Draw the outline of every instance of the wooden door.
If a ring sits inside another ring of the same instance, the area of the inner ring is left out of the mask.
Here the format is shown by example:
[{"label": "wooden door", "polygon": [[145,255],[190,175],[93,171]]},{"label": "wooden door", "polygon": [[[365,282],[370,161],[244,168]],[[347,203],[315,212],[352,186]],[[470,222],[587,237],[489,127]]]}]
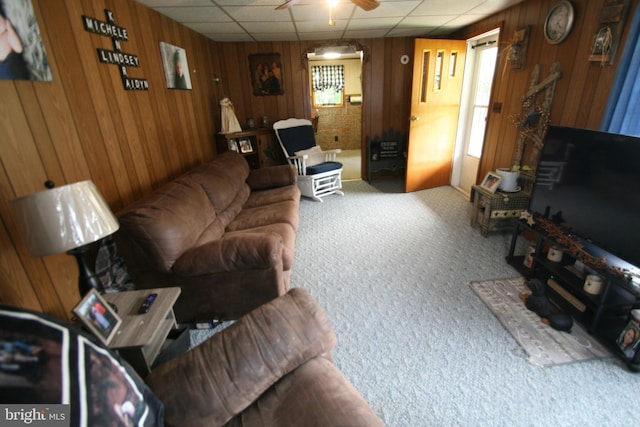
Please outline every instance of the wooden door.
[{"label": "wooden door", "polygon": [[451,172],[462,86],[466,42],[461,40],[416,39],[415,43],[410,125],[405,186],[407,192],[436,187],[450,184]]}]

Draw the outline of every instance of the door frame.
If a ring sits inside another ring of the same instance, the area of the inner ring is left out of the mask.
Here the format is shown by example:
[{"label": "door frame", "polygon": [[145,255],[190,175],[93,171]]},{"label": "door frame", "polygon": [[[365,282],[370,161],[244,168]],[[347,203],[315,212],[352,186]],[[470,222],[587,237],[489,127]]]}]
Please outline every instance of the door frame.
[{"label": "door frame", "polygon": [[[502,26],[500,25],[468,39],[467,40],[467,54],[465,63],[461,102],[460,107],[454,152],[451,181],[451,186],[461,191],[460,187],[462,172],[462,160],[466,145],[467,133],[467,129],[472,111],[473,100],[476,74],[475,72],[478,57],[472,47],[476,41],[490,36],[496,33],[499,47]],[[498,70],[496,65],[491,91],[489,105],[493,105],[493,91],[495,84],[495,74]],[[500,54],[500,49],[498,52],[498,59]],[[481,155],[479,162],[483,159]],[[485,128],[485,138],[486,136],[486,126]]]}]

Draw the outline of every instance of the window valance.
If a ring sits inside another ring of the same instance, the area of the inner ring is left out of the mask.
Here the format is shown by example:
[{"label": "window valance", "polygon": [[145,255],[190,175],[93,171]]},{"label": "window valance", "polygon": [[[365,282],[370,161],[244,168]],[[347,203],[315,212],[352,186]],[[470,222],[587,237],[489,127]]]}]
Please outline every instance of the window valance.
[{"label": "window valance", "polygon": [[344,65],[323,65],[321,66],[312,66],[313,89],[316,91],[320,91],[329,89],[333,89],[337,91],[344,89]]}]

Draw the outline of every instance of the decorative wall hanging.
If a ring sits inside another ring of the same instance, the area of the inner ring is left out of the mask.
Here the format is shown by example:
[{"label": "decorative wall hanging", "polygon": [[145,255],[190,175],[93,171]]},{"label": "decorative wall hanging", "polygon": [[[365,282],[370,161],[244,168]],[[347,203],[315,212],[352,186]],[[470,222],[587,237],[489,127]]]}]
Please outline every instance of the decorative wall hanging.
[{"label": "decorative wall hanging", "polygon": [[37,21],[33,9],[31,0],[22,1],[5,1],[0,3],[0,79],[52,81],[52,75]]},{"label": "decorative wall hanging", "polygon": [[252,80],[253,92],[254,96],[259,96],[280,95],[284,94],[283,75],[281,57],[280,53],[269,53],[265,54],[249,54],[249,66]]},{"label": "decorative wall hanging", "polygon": [[160,48],[165,76],[167,84],[167,88],[188,90],[192,89],[186,53],[185,49],[173,45],[165,42],[160,42]]},{"label": "decorative wall hanging", "polygon": [[[550,121],[550,112],[557,81],[562,75],[559,62],[554,62],[550,67],[549,75],[541,81],[539,80],[541,68],[540,64],[535,65],[532,72],[529,89],[521,98],[522,104],[522,113],[512,118],[520,133],[513,164],[518,166],[522,166],[523,159],[526,143],[531,142],[530,160],[528,165],[531,169],[528,175],[535,176],[535,171],[537,167],[541,150],[543,146],[545,134]],[[526,182],[525,187],[527,192],[532,189],[527,187],[534,182],[521,174]],[[545,93],[542,102],[538,103],[536,99],[540,92]]]},{"label": "decorative wall hanging", "polygon": [[630,5],[630,0],[606,0],[604,5],[600,12],[599,27],[593,38],[591,50],[588,60],[591,62],[599,62],[601,65],[612,64],[618,47]]},{"label": "decorative wall hanging", "polygon": [[511,64],[511,69],[525,69],[530,31],[531,27],[528,25],[523,28],[516,30],[510,43],[507,54],[507,59]]},{"label": "decorative wall hanging", "polygon": [[92,33],[109,37],[112,39],[114,50],[109,50],[97,48],[98,59],[103,63],[117,65],[119,69],[125,90],[148,90],[149,86],[146,79],[128,77],[127,67],[140,67],[140,63],[139,58],[135,55],[123,52],[121,48],[121,41],[128,41],[128,33],[126,29],[115,24],[115,19],[112,11],[105,9],[105,14],[108,22],[100,21],[94,18],[82,15],[85,30]]}]

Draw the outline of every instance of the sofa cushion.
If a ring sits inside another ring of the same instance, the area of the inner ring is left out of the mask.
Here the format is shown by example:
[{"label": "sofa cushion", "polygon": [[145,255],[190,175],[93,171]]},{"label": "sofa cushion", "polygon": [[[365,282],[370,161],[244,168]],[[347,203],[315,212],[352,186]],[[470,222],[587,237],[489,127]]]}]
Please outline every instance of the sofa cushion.
[{"label": "sofa cushion", "polygon": [[117,215],[123,232],[128,232],[149,256],[150,261],[161,271],[168,272],[176,260],[199,240],[203,231],[209,229],[209,239],[214,234],[222,235],[222,228],[208,229],[216,219],[215,211],[202,187],[189,180],[182,179],[168,183],[147,197],[136,202],[124,211]]},{"label": "sofa cushion", "polygon": [[242,155],[232,151],[228,151],[219,155],[212,161],[197,167],[182,178],[196,181],[203,189],[209,198],[215,209],[220,215],[235,200],[241,188],[247,185],[246,181],[250,171],[248,164]]},{"label": "sofa cushion", "polygon": [[299,426],[319,427],[330,426],[371,427],[384,425],[355,388],[330,361],[322,357],[317,357],[309,361],[284,377],[261,396],[257,402],[227,423],[224,427],[243,427],[266,426],[278,427]]},{"label": "sofa cushion", "polygon": [[232,231],[253,228],[271,224],[282,223],[290,224],[296,231],[299,223],[299,216],[298,214],[299,204],[293,201],[283,201],[262,206],[243,209],[231,223],[227,227],[227,231]]},{"label": "sofa cushion", "polygon": [[267,190],[257,191],[252,191],[244,207],[244,209],[263,206],[284,201],[293,201],[299,204],[300,196],[300,191],[298,187],[294,185],[290,185],[288,186],[275,188]]},{"label": "sofa cushion", "polygon": [[280,378],[314,357],[328,352],[336,345],[336,337],[327,314],[307,292],[297,287],[285,295],[257,308],[220,333],[215,335],[189,352],[154,369],[147,378],[147,383],[166,406],[166,421],[168,426],[215,426],[224,424],[251,404]]}]

